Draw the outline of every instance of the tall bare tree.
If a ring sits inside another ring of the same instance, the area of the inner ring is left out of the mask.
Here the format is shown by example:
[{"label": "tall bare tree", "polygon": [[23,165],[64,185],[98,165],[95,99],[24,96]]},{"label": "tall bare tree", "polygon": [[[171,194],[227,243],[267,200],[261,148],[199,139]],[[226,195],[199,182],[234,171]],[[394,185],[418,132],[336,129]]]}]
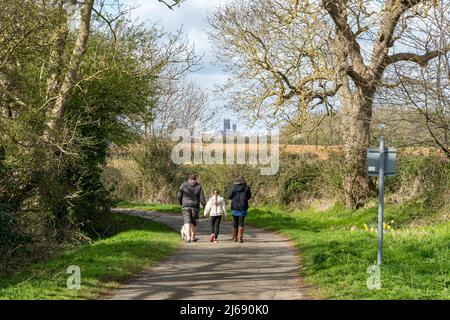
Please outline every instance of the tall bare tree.
[{"label": "tall bare tree", "polygon": [[162,137],[168,137],[174,130],[179,128],[192,130],[196,124],[202,126],[214,124],[212,122],[217,116],[216,112],[208,104],[209,101],[207,92],[193,82],[186,79],[178,81],[165,81],[154,110],[154,118],[151,125],[151,129],[148,133]]},{"label": "tall bare tree", "polygon": [[[401,138],[403,144],[411,146],[433,146],[438,148],[450,159],[450,52],[432,60],[426,65],[416,68],[414,63],[395,64],[386,70],[387,88],[381,88],[376,101],[377,108],[379,108],[382,120],[389,124],[393,133]],[[418,32],[409,35],[408,41],[412,46],[423,41],[435,47],[444,46],[450,38],[450,10],[431,11],[432,18],[428,23],[417,26]],[[449,7],[450,3],[440,0],[440,8]],[[417,37],[427,35],[421,39]]]},{"label": "tall bare tree", "polygon": [[[65,108],[72,89],[77,82],[78,74],[83,57],[86,52],[91,26],[91,22],[94,4],[94,0],[85,0],[81,8],[80,23],[75,43],[66,74],[59,90],[59,92],[54,105],[50,111],[50,128],[55,128],[64,114]],[[60,31],[62,37],[66,37],[65,35],[66,31],[64,29]],[[57,46],[65,44],[65,41],[57,41]],[[62,49],[57,48],[58,51]]]},{"label": "tall bare tree", "polygon": [[273,114],[280,114],[293,119],[300,112],[307,116],[308,110],[337,105],[341,114],[346,170],[344,185],[346,206],[353,208],[360,207],[366,202],[369,190],[365,166],[366,152],[369,142],[374,98],[383,81],[384,70],[389,66],[403,62],[413,63],[419,66],[427,65],[429,61],[444,54],[450,50],[449,40],[437,46],[424,41],[414,48],[405,40],[405,35],[417,32],[416,27],[431,18],[430,13],[448,8],[433,1],[409,0],[387,0],[383,1],[361,0],[324,0],[320,1],[300,0],[239,0],[221,7],[209,17],[213,30],[211,36],[218,48],[218,58],[232,75],[232,80],[225,89],[230,89],[234,97],[233,102],[259,116],[267,114],[268,110]]},{"label": "tall bare tree", "polygon": [[50,56],[48,66],[48,73],[46,97],[46,101],[50,102],[49,100],[53,97],[55,101],[61,86],[62,79],[62,69],[64,62],[64,53],[69,33],[69,16],[75,12],[72,11],[76,8],[77,0],[71,0],[69,4],[64,0],[56,0],[55,7],[56,14],[59,19],[51,37]]}]

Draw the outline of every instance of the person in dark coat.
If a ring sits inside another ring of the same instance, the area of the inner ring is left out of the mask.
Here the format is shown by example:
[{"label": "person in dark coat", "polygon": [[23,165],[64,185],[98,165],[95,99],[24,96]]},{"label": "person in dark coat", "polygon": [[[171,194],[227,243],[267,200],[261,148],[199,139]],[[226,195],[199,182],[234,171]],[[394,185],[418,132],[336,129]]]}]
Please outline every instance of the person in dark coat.
[{"label": "person in dark coat", "polygon": [[246,184],[245,179],[242,175],[239,175],[234,183],[231,187],[228,193],[228,197],[231,201],[231,211],[233,218],[233,241],[239,241],[243,243],[244,226],[244,222],[249,206],[248,201],[251,197],[251,191],[250,187]]},{"label": "person in dark coat", "polygon": [[194,242],[198,240],[195,236],[196,236],[196,227],[198,223],[199,219],[199,215],[200,205],[204,207],[206,206],[206,200],[203,189],[200,183],[197,182],[197,178],[195,174],[190,174],[188,180],[180,186],[177,196],[179,202],[182,207],[182,212],[184,220],[184,224],[188,226],[188,237],[187,242],[194,241]]}]

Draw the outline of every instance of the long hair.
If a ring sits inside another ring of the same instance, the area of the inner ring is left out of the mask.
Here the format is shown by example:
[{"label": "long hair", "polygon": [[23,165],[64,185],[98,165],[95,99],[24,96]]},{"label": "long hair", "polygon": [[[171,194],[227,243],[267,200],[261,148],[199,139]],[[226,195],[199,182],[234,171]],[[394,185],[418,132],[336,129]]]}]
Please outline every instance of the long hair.
[{"label": "long hair", "polygon": [[214,189],[213,192],[213,193],[215,196],[215,205],[217,208],[218,204],[218,197],[219,191],[218,189]]},{"label": "long hair", "polygon": [[243,175],[239,174],[238,177],[237,177],[235,182],[238,184],[242,184],[246,183],[245,179]]}]

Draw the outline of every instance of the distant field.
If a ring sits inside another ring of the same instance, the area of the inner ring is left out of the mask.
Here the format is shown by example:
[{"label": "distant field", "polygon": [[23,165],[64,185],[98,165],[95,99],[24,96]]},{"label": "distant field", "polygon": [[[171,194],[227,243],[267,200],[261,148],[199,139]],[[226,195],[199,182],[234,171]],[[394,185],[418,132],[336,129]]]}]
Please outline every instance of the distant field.
[{"label": "distant field", "polygon": [[[280,144],[280,152],[303,154],[311,154],[316,155],[319,160],[326,160],[329,156],[330,152],[335,152],[340,150],[341,146],[306,145],[284,144]],[[427,156],[433,154],[440,155],[444,155],[438,148],[426,147],[406,147],[404,148],[398,148],[399,153],[422,156]],[[133,146],[125,149],[121,148],[113,149],[113,153],[121,158],[125,157],[133,151],[137,150],[139,146]],[[243,150],[246,152],[252,151],[258,148],[258,145],[254,144],[234,144],[234,151]],[[203,150],[207,148],[211,150],[216,149],[220,150],[222,146],[219,144],[210,143],[212,144],[203,144]],[[267,147],[269,154],[271,149],[271,144]],[[223,145],[224,152],[226,151],[227,145]]]}]

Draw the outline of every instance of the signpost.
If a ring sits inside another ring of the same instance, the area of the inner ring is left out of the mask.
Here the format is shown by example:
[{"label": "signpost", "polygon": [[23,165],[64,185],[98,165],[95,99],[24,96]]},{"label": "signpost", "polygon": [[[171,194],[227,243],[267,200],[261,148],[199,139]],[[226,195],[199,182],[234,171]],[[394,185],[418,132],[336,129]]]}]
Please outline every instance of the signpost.
[{"label": "signpost", "polygon": [[[379,176],[379,193],[378,216],[378,243],[377,264],[379,267],[382,263],[383,237],[384,194],[384,176],[393,176],[396,172],[396,158],[397,152],[395,148],[385,148],[385,142],[383,134],[380,137],[380,144],[379,148],[369,148],[367,156],[367,168],[369,176]],[[382,125],[382,129],[384,129],[384,125]]]}]

